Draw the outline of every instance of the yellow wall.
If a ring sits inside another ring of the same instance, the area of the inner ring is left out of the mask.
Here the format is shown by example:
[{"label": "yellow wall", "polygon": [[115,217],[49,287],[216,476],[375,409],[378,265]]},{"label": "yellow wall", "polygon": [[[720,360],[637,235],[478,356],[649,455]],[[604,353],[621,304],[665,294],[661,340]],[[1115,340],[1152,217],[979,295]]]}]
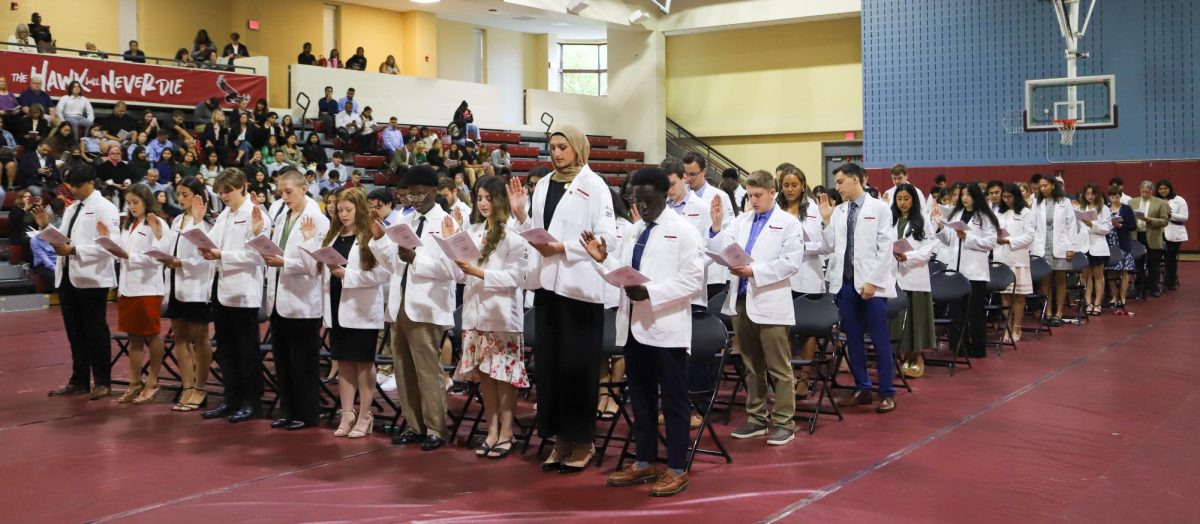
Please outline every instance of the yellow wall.
[{"label": "yellow wall", "polygon": [[474,81],[474,66],[473,53],[474,25],[444,20],[439,20],[437,26],[437,39],[439,56],[438,61],[438,78],[447,80]]},{"label": "yellow wall", "polygon": [[340,8],[339,49],[344,61],[354,55],[355,47],[364,47],[364,55],[367,59],[367,71],[377,72],[379,65],[383,63],[388,55],[394,55],[401,70],[401,74],[409,74],[403,63],[403,13],[360,6],[342,4]]},{"label": "yellow wall", "polygon": [[862,130],[862,79],[860,18],[845,19],[668,37],[666,55],[667,115],[747,169],[770,169],[787,160],[804,170],[812,184],[819,183],[821,170],[820,141],[842,140],[845,131]]},{"label": "yellow wall", "polygon": [[402,67],[406,75],[416,76],[431,79],[438,78],[438,62],[439,58],[438,45],[438,21],[435,14],[418,11],[403,12],[403,42],[404,56]]},{"label": "yellow wall", "polygon": [[197,2],[190,0],[140,0],[138,4],[138,31],[140,48],[148,55],[171,58],[179,48],[186,48],[190,50],[197,31],[202,28],[206,29],[218,50],[230,42],[229,34],[235,30],[242,35],[242,42],[246,44],[249,31],[245,29],[244,21],[236,30],[228,14],[232,5],[233,0],[207,0],[203,2]]},{"label": "yellow wall", "polygon": [[32,13],[37,12],[42,16],[42,23],[50,27],[52,35],[60,47],[83,49],[87,41],[94,41],[99,49],[112,52],[118,52],[126,50],[126,42],[119,42],[118,0],[21,0],[19,4],[19,9],[15,11],[9,10],[9,2],[4,2],[0,9],[0,38],[6,39],[13,34],[17,23],[29,23]]}]

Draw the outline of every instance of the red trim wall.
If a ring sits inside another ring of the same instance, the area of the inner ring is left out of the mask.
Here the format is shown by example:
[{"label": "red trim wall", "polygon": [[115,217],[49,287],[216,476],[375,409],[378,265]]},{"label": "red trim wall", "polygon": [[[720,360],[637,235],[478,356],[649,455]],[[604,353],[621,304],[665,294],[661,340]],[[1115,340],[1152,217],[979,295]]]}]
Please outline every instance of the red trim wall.
[{"label": "red trim wall", "polygon": [[[1189,241],[1182,246],[1185,251],[1200,251],[1200,216],[1195,215],[1200,211],[1200,160],[1170,161],[1111,162],[996,166],[936,167],[908,167],[910,181],[924,192],[933,186],[934,177],[938,174],[945,174],[950,182],[1002,180],[1006,182],[1027,181],[1034,174],[1052,175],[1057,171],[1063,170],[1068,191],[1073,192],[1089,181],[1094,181],[1104,189],[1111,178],[1117,176],[1123,178],[1126,195],[1138,195],[1138,184],[1143,180],[1157,181],[1164,178],[1171,181],[1177,193],[1188,201],[1191,216],[1187,222]],[[873,185],[884,190],[890,187],[890,168],[872,168],[867,170]]]}]

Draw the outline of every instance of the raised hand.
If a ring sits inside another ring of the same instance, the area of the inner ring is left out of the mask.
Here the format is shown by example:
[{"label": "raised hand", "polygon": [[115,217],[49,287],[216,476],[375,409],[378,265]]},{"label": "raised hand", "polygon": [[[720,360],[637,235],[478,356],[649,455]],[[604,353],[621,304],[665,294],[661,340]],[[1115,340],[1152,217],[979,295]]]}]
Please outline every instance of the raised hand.
[{"label": "raised hand", "polygon": [[828,223],[834,211],[834,207],[828,195],[829,194],[822,193],[818,195],[818,209],[824,223]]},{"label": "raised hand", "polygon": [[149,213],[147,216],[147,222],[150,226],[156,238],[161,238],[162,234],[162,230],[163,222],[160,217],[153,213]]},{"label": "raised hand", "polygon": [[713,198],[710,202],[710,213],[711,223],[710,230],[714,233],[720,232],[724,218],[724,210],[720,198]]},{"label": "raised hand", "polygon": [[940,205],[935,204],[930,211],[930,216],[934,221],[934,222],[939,224],[944,223],[944,216]]},{"label": "raised hand", "polygon": [[442,233],[442,238],[444,239],[448,238],[454,234],[455,230],[455,221],[449,216],[445,216],[442,225],[441,229]]},{"label": "raised hand", "polygon": [[51,221],[50,213],[47,206],[34,205],[31,209],[35,222],[39,229],[45,228]]},{"label": "raised hand", "polygon": [[461,212],[461,208],[457,208],[454,210],[453,217],[457,223],[460,227],[464,222],[464,218]]},{"label": "raised hand", "polygon": [[311,216],[304,216],[301,221],[300,226],[300,230],[305,241],[311,240],[314,236],[316,232],[316,226]]},{"label": "raised hand", "polygon": [[190,213],[195,223],[200,223],[203,219],[206,212],[206,205],[202,196],[198,194],[192,196],[192,204],[190,209],[191,213]]},{"label": "raised hand", "polygon": [[603,262],[607,256],[607,247],[604,238],[596,237],[591,231],[585,230],[581,232],[580,242],[590,256],[597,262]]},{"label": "raised hand", "polygon": [[630,206],[630,210],[632,222],[635,223],[641,220],[640,213],[637,206],[633,205],[634,206]]},{"label": "raised hand", "polygon": [[509,184],[508,192],[510,207],[515,217],[522,223],[527,219],[527,215],[526,211],[528,199],[528,192],[518,177],[513,177]]},{"label": "raised hand", "polygon": [[385,233],[384,228],[385,230],[384,224],[379,220],[373,220],[371,223],[371,230],[372,238],[376,240],[381,239]]},{"label": "raised hand", "polygon": [[255,205],[252,211],[252,230],[255,235],[261,234],[262,232],[265,221],[259,206]]},{"label": "raised hand", "polygon": [[102,221],[96,221],[96,228],[98,235],[108,237],[110,232],[106,224]]}]

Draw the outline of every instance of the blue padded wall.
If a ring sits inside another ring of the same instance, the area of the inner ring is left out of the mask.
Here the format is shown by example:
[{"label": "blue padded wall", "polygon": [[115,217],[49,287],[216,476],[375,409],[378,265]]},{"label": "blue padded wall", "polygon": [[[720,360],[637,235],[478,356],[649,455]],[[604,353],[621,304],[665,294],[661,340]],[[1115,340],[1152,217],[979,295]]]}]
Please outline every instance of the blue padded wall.
[{"label": "blue padded wall", "polygon": [[1200,0],[1100,0],[1080,49],[1092,56],[1080,62],[1079,75],[1116,74],[1119,128],[1108,130],[1080,130],[1072,148],[1058,145],[1058,133],[1008,133],[1003,122],[1007,112],[1022,109],[1024,79],[1065,77],[1064,44],[1048,0],[863,0],[864,136],[865,160],[869,167],[885,167],[900,162],[913,166],[964,166],[1033,164],[1054,161],[1098,161],[1200,158],[1200,20]]}]

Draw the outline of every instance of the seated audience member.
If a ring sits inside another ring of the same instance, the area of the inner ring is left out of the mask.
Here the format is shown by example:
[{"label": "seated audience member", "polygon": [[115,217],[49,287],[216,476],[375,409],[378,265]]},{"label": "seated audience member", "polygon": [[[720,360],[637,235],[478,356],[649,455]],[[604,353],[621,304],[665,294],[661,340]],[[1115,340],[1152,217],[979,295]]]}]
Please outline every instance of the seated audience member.
[{"label": "seated audience member", "polygon": [[324,90],[324,96],[318,102],[318,119],[323,125],[322,131],[329,134],[335,127],[335,117],[340,111],[340,103],[338,99],[333,98],[333,88],[327,85]]},{"label": "seated audience member", "polygon": [[361,110],[359,103],[355,98],[355,88],[352,87],[347,89],[346,96],[338,99],[337,111],[342,112],[347,104],[352,106],[354,114],[359,114]]},{"label": "seated audience member", "polygon": [[279,134],[281,143],[284,142],[287,136],[297,134],[297,132],[293,119],[291,115],[285,114],[280,121],[279,128]]},{"label": "seated audience member", "polygon": [[230,152],[229,141],[230,143],[230,131],[226,122],[225,112],[218,110],[212,113],[212,120],[204,129],[200,136],[199,142],[199,146],[204,149],[216,151],[221,158],[227,157]]},{"label": "seated audience member", "polygon": [[377,132],[380,126],[373,118],[373,111],[371,107],[367,105],[363,110],[360,116],[362,127],[359,136],[354,137],[358,142],[357,152],[369,154],[374,154],[377,149]]},{"label": "seated audience member", "polygon": [[389,171],[402,176],[410,168],[415,164],[415,152],[416,142],[410,141],[405,143],[402,147],[396,150],[389,161],[388,166]]},{"label": "seated audience member", "polygon": [[18,124],[14,130],[14,137],[24,148],[27,152],[32,150],[50,135],[51,119],[46,116],[42,105],[36,103],[29,107],[28,113],[19,118]]},{"label": "seated audience member", "polygon": [[400,75],[400,70],[393,55],[388,55],[384,63],[380,64],[379,71],[380,73],[396,75]]},{"label": "seated audience member", "polygon": [[155,115],[151,110],[147,109],[142,113],[142,119],[138,122],[136,130],[140,133],[145,133],[150,137],[155,137],[160,126],[158,120]]},{"label": "seated audience member", "polygon": [[18,188],[26,189],[35,197],[54,194],[62,179],[55,160],[50,154],[50,146],[47,141],[43,141],[35,148],[25,153],[17,168],[17,176],[14,186]]},{"label": "seated audience member", "polygon": [[230,36],[231,42],[225,45],[221,56],[225,58],[232,64],[234,59],[241,57],[246,57],[250,56],[247,48],[244,44],[240,43],[240,34],[234,31]]},{"label": "seated audience member", "polygon": [[301,150],[297,142],[297,136],[294,134],[288,134],[285,140],[285,144],[278,149],[283,155],[282,162],[300,169],[304,166],[305,159]]},{"label": "seated audience member", "polygon": [[348,145],[354,137],[361,133],[363,126],[361,118],[354,113],[352,104],[346,104],[343,111],[337,114],[335,123],[337,136],[341,139],[343,143]]},{"label": "seated audience member", "polygon": [[[153,169],[156,169],[164,180],[174,180],[175,160],[174,150],[167,149],[162,152],[159,161],[152,164]],[[146,176],[149,177],[149,170]]]},{"label": "seated audience member", "polygon": [[50,153],[53,158],[65,161],[64,154],[68,155],[79,147],[79,142],[74,131],[70,123],[66,121],[61,121],[54,129],[45,141],[50,147]]},{"label": "seated audience member", "polygon": [[251,116],[256,124],[260,126],[264,125],[268,117],[271,112],[267,100],[264,98],[260,98],[255,102],[255,106],[252,112]]},{"label": "seated audience member", "polygon": [[139,49],[139,43],[136,39],[129,41],[129,47],[122,55],[124,61],[136,63],[145,63],[145,53]]},{"label": "seated audience member", "polygon": [[169,140],[175,143],[179,143],[183,141],[183,135],[188,134],[185,122],[185,116],[182,110],[174,110],[172,113],[172,119],[166,123],[163,129],[167,131]]},{"label": "seated audience member", "polygon": [[297,64],[308,65],[313,65],[316,63],[316,59],[312,53],[312,46],[311,42],[304,42],[301,53],[298,54],[297,59]]},{"label": "seated audience member", "polygon": [[357,47],[356,52],[351,58],[347,59],[345,68],[360,71],[365,71],[367,63],[367,61],[364,55],[364,47]]},{"label": "seated audience member", "polygon": [[264,164],[273,164],[275,161],[275,153],[279,148],[279,143],[276,135],[272,134],[267,134],[267,141],[259,150],[262,154],[264,160]]},{"label": "seated audience member", "polygon": [[259,128],[249,113],[244,112],[239,114],[237,124],[230,129],[229,138],[231,146],[237,150],[237,155],[234,163],[240,165],[246,160],[251,152],[255,149],[254,144],[255,137],[259,134]]},{"label": "seated audience member", "polygon": [[274,152],[271,162],[267,163],[267,174],[270,178],[274,178],[277,172],[290,165],[286,162],[284,150],[281,148],[277,148]]},{"label": "seated audience member", "polygon": [[155,191],[153,195],[161,211],[160,218],[170,221],[182,213],[182,209],[173,203],[168,191]]},{"label": "seated audience member", "polygon": [[129,167],[132,174],[131,178],[132,182],[139,182],[145,178],[149,170],[154,165],[149,161],[145,147],[136,146],[133,151],[128,162]]},{"label": "seated audience member", "polygon": [[357,170],[353,170],[349,178],[342,187],[348,189],[353,188],[362,188],[361,179],[363,175],[363,170],[355,169]]},{"label": "seated audience member", "polygon": [[155,140],[151,141],[146,147],[148,159],[152,162],[157,162],[163,151],[174,149],[174,145],[168,138],[170,133],[165,129],[159,129]]},{"label": "seated audience member", "polygon": [[[197,153],[192,150],[186,150],[179,156],[180,160],[174,167],[174,174],[189,178],[199,176],[200,164],[198,160]],[[164,182],[175,179],[175,177],[168,179],[163,179]]]},{"label": "seated audience member", "polygon": [[[464,134],[461,141],[472,140],[477,142],[481,140],[478,125],[474,123],[473,113],[469,106],[468,102],[464,100],[459,105],[454,114],[452,121],[456,127],[463,130]],[[460,146],[465,145],[460,143]]]},{"label": "seated audience member", "polygon": [[102,154],[103,134],[100,124],[93,123],[86,134],[80,140],[79,152],[85,162],[90,164],[94,164]]},{"label": "seated audience member", "polygon": [[36,43],[32,38],[27,24],[22,23],[16,25],[14,33],[8,39],[8,43],[7,50],[12,52],[33,53],[38,53]]},{"label": "seated audience member", "polygon": [[329,58],[321,57],[318,61],[318,65],[322,67],[335,68],[343,68],[343,64],[341,60],[339,51],[335,48],[331,49]]},{"label": "seated audience member", "polygon": [[323,145],[321,145],[318,133],[311,133],[306,137],[306,142],[302,150],[304,161],[309,164],[314,164],[323,166],[329,162],[328,156]]},{"label": "seated audience member", "polygon": [[209,54],[216,47],[205,29],[200,29],[194,39],[190,55],[193,61],[199,62],[208,60]]},{"label": "seated audience member", "polygon": [[382,147],[385,153],[389,158],[398,150],[404,148],[404,136],[403,132],[399,126],[398,121],[396,117],[390,117],[388,126],[382,130]]},{"label": "seated audience member", "polygon": [[328,173],[339,172],[339,178],[344,181],[348,179],[350,171],[348,166],[343,163],[344,155],[342,151],[335,151],[332,156],[331,160],[332,161],[325,166]]},{"label": "seated audience member", "polygon": [[198,175],[204,178],[205,184],[211,186],[224,167],[220,165],[220,157],[216,150],[206,150],[204,154],[205,161],[200,167]]},{"label": "seated audience member", "polygon": [[42,19],[39,13],[36,12],[31,15],[31,21],[28,26],[31,35],[38,47],[39,53],[54,53],[56,43],[50,32],[50,27],[41,23]]},{"label": "seated audience member", "polygon": [[137,130],[138,123],[136,119],[128,113],[126,102],[118,101],[114,106],[112,111],[109,115],[99,118],[97,121],[101,126],[105,140],[119,144],[123,144],[131,141]]},{"label": "seated audience member", "polygon": [[16,175],[16,159],[17,143],[16,139],[8,130],[4,129],[4,124],[3,119],[0,119],[0,187],[11,187]]},{"label": "seated audience member", "polygon": [[511,169],[512,163],[507,144],[502,144],[490,154],[489,160],[492,165],[494,170],[499,171],[502,167],[507,167]]},{"label": "seated audience member", "polygon": [[11,125],[11,120],[21,113],[21,107],[16,95],[9,91],[6,78],[0,75],[0,120],[5,120],[7,124]]},{"label": "seated audience member", "polygon": [[[11,245],[21,246],[28,249],[30,244],[30,236],[26,233],[37,230],[33,212],[35,201],[33,195],[24,189],[18,189],[15,193],[15,199],[8,215],[10,225],[9,240]],[[29,262],[29,253],[25,253],[27,260],[21,261],[12,261],[12,263]],[[35,205],[41,205],[40,201]]]},{"label": "seated audience member", "polygon": [[193,60],[192,56],[186,48],[179,48],[175,54],[174,59],[177,66],[193,68],[196,67],[195,61]]},{"label": "seated audience member", "polygon": [[248,180],[254,180],[255,174],[260,172],[265,173],[266,171],[266,167],[261,150],[256,150],[251,153],[250,159],[245,168],[245,174]]},{"label": "seated audience member", "polygon": [[221,98],[214,96],[202,101],[196,105],[193,114],[193,119],[196,125],[203,124],[207,125],[211,123],[214,113],[221,112]]},{"label": "seated audience member", "polygon": [[260,148],[268,145],[271,136],[276,138],[276,147],[283,142],[282,126],[278,122],[278,114],[272,111],[267,113],[266,117],[260,124],[260,128],[256,138],[255,145]]},{"label": "seated audience member", "polygon": [[414,150],[413,163],[416,165],[428,165],[428,158],[427,154],[429,149],[425,142],[418,141]]},{"label": "seated audience member", "polygon": [[321,190],[331,192],[337,191],[342,188],[341,171],[335,170],[331,170],[327,172],[325,180],[322,181],[320,185]]},{"label": "seated audience member", "polygon": [[[58,256],[53,246],[40,237],[30,239],[29,247],[32,254],[32,269],[44,282],[53,282]],[[58,198],[49,202],[52,214],[51,223],[57,228],[61,227],[61,221],[65,208],[65,200]]]},{"label": "seated audience member", "polygon": [[79,55],[83,57],[92,57],[102,59],[108,59],[108,54],[99,51],[97,45],[93,42],[89,41],[85,43],[85,50],[80,52]]},{"label": "seated audience member", "polygon": [[49,116],[54,119],[59,118],[56,107],[53,103],[49,94],[42,89],[43,85],[43,78],[39,75],[33,75],[30,79],[29,88],[18,96],[18,102],[22,108],[22,112],[28,113],[33,104],[39,104],[44,110],[48,108]]}]

